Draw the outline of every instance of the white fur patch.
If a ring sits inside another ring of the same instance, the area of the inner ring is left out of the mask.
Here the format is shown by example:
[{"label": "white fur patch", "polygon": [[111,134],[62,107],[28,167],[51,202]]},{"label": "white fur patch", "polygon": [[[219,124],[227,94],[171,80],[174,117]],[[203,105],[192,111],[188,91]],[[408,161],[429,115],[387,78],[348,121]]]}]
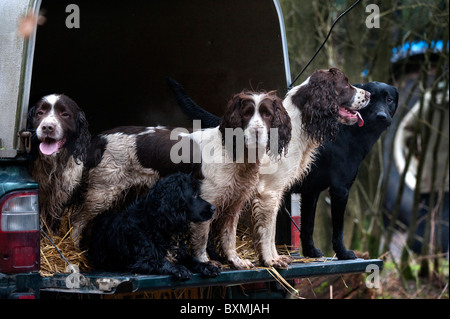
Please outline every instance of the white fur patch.
[{"label": "white fur patch", "polygon": [[146,130],[136,135],[140,136],[143,135],[151,134],[155,133],[155,128],[153,127],[147,127]]},{"label": "white fur patch", "polygon": [[254,94],[253,98],[255,105],[255,112],[244,131],[244,135],[246,140],[247,147],[254,148],[259,147],[265,150],[266,145],[269,137],[268,136],[269,127],[266,127],[264,120],[263,120],[259,111],[260,105],[263,99],[267,95],[263,94]]},{"label": "white fur patch", "polygon": [[50,94],[52,95],[45,96],[43,99],[47,101],[48,103],[52,105],[52,108],[58,100],[60,96],[61,95],[54,94]]},{"label": "white fur patch", "polygon": [[[51,108],[49,112],[39,125],[36,131],[39,140],[42,140],[46,138],[51,138],[58,141],[64,139],[64,132],[61,124],[57,118],[54,108],[55,104],[59,99],[60,95],[53,94],[45,97],[43,99],[50,104],[51,104]],[[47,127],[52,125],[53,129],[51,132],[44,132],[44,127]]]},{"label": "white fur patch", "polygon": [[359,110],[363,108],[369,104],[370,98],[366,98],[366,91],[364,90],[359,88],[353,87],[356,91],[356,92],[353,98],[353,102],[351,108],[351,109],[355,110]]}]

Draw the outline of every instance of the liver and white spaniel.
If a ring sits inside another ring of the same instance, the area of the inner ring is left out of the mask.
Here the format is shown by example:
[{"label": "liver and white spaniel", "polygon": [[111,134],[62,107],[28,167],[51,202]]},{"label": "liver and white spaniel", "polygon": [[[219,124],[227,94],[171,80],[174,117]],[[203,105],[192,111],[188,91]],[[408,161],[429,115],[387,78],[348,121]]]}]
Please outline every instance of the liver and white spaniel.
[{"label": "liver and white spaniel", "polygon": [[[290,262],[290,258],[286,256],[280,256],[277,252],[275,245],[276,219],[284,192],[295,182],[302,179],[308,172],[318,148],[325,141],[334,140],[338,131],[339,123],[350,125],[357,124],[361,127],[364,123],[362,117],[357,111],[369,104],[370,94],[363,90],[350,85],[346,76],[339,70],[335,68],[327,70],[317,70],[302,84],[291,89],[284,98],[283,105],[291,118],[292,126],[292,138],[287,146],[290,151],[278,160],[266,156],[260,167],[260,177],[256,193],[252,200],[252,215],[254,239],[261,263],[267,266],[286,267]],[[201,119],[204,127],[213,126],[218,123],[219,118],[202,109],[189,98],[179,84],[172,80],[168,82],[176,95],[177,100],[184,112],[194,119]]]},{"label": "liver and white spaniel", "polygon": [[[104,132],[93,140],[91,153],[92,157],[88,161],[88,187],[83,207],[74,220],[73,238],[77,241],[92,218],[120,204],[127,192],[132,189],[143,190],[150,188],[161,178],[178,171],[191,172],[203,179],[200,196],[217,208],[212,222],[217,230],[217,239],[220,248],[234,267],[239,268],[246,267],[247,262],[237,257],[235,243],[235,237],[238,217],[245,203],[254,195],[259,179],[260,157],[270,152],[272,158],[283,152],[290,139],[291,133],[290,119],[279,98],[273,92],[261,93],[245,91],[233,96],[218,127],[190,132],[185,129],[170,130],[164,127],[121,127]],[[195,256],[204,262],[208,261],[206,249],[211,221],[192,226],[191,244]]]},{"label": "liver and white spaniel", "polygon": [[291,89],[282,102],[292,120],[292,138],[289,144],[289,153],[278,162],[278,172],[274,174],[267,174],[261,175],[257,188],[257,193],[252,202],[255,242],[258,249],[261,262],[268,266],[286,267],[290,262],[290,256],[280,256],[277,252],[275,244],[276,218],[284,192],[295,182],[302,179],[309,170],[319,146],[325,141],[334,139],[338,131],[338,123],[350,125],[356,124],[363,125],[362,117],[357,110],[364,108],[369,102],[371,94],[366,91],[352,86],[345,75],[335,67],[328,70],[317,70],[302,84]]},{"label": "liver and white spaniel", "polygon": [[53,94],[44,97],[33,107],[28,111],[28,130],[34,132],[32,140],[32,152],[35,158],[31,163],[32,176],[39,184],[39,195],[41,216],[51,230],[55,231],[59,224],[59,220],[64,212],[65,207],[70,203],[75,191],[81,183],[85,159],[90,140],[87,121],[84,112],[72,99],[64,95]]}]

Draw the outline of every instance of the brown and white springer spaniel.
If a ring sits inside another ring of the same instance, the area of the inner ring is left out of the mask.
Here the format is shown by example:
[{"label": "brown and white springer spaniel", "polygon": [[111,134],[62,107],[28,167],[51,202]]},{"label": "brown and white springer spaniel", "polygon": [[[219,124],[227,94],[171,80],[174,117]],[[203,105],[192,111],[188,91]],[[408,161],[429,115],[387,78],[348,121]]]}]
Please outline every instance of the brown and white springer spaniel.
[{"label": "brown and white springer spaniel", "polygon": [[256,194],[252,201],[255,241],[261,262],[267,266],[286,267],[291,261],[290,256],[279,256],[275,245],[276,217],[279,210],[284,192],[297,181],[302,179],[308,172],[319,146],[325,141],[333,140],[337,135],[339,127],[338,123],[349,125],[357,124],[361,126],[365,123],[358,111],[368,105],[370,98],[370,93],[362,89],[356,88],[349,83],[348,78],[338,69],[332,68],[328,70],[317,70],[305,81],[288,92],[283,102],[292,122],[292,138],[288,146],[290,152],[278,162],[278,173],[261,175]]},{"label": "brown and white springer spaniel", "polygon": [[[291,136],[291,128],[290,119],[280,100],[274,92],[262,93],[244,91],[233,96],[229,103],[219,126],[190,133],[185,129],[170,130],[164,127],[120,127],[104,132],[93,140],[91,153],[92,157],[89,161],[88,187],[83,207],[74,220],[73,238],[78,241],[85,228],[94,217],[120,204],[127,192],[132,189],[145,190],[150,188],[161,178],[175,172],[193,172],[202,179],[200,196],[217,208],[212,221],[215,225],[217,240],[220,249],[235,268],[245,268],[249,262],[241,259],[236,255],[235,238],[237,224],[240,212],[245,204],[253,195],[259,180],[260,157],[278,157],[283,154]],[[195,256],[204,262],[208,261],[206,250],[211,221],[192,226],[191,245]],[[270,142],[276,137],[275,144]]]},{"label": "brown and white springer spaniel", "polygon": [[31,171],[33,177],[39,185],[39,196],[41,216],[51,231],[56,231],[65,209],[72,199],[82,180],[83,169],[90,140],[90,134],[88,130],[88,124],[84,112],[72,99],[65,95],[53,94],[44,97],[33,107],[28,111],[28,130],[35,132],[32,139],[32,151],[35,158],[31,163]]},{"label": "brown and white springer spaniel", "polygon": [[[306,176],[314,159],[318,147],[324,142],[334,139],[338,131],[339,123],[350,125],[357,124],[361,127],[364,123],[361,115],[356,111],[369,104],[370,94],[349,84],[347,77],[339,70],[335,68],[327,70],[317,70],[302,84],[291,89],[284,98],[283,105],[291,118],[292,126],[292,137],[288,145],[289,153],[276,162],[269,157],[265,157],[260,166],[260,177],[256,193],[252,201],[252,218],[254,239],[261,263],[266,266],[285,267],[291,262],[289,256],[280,256],[276,249],[275,242],[276,220],[283,194],[292,184]],[[200,107],[190,99],[179,84],[170,79],[169,84],[184,112],[194,119],[201,119],[203,127],[216,126],[220,119]]]}]

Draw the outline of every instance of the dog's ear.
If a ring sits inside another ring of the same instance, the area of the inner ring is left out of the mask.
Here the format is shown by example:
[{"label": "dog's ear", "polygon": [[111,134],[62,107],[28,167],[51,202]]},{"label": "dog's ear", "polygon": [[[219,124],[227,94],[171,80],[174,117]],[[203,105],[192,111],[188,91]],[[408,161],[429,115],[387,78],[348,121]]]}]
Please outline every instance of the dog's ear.
[{"label": "dog's ear", "polygon": [[154,223],[156,223],[159,229],[170,231],[175,231],[184,223],[186,206],[185,201],[185,196],[183,189],[180,185],[183,183],[178,176],[169,176],[159,182],[150,190],[153,191],[152,197],[147,198],[147,201],[153,201],[147,204],[153,206],[153,210],[157,212],[155,218]]},{"label": "dog's ear", "polygon": [[80,108],[76,118],[77,130],[77,139],[75,143],[73,155],[75,159],[86,163],[87,155],[87,149],[89,146],[91,141],[91,137],[90,133],[88,129],[88,122],[86,118],[85,114]]},{"label": "dog's ear", "polygon": [[[225,148],[227,153],[233,155],[233,161],[236,161],[238,153],[236,149],[237,141],[237,137],[234,133],[236,133],[234,129],[241,128],[243,124],[242,119],[240,112],[241,107],[243,101],[242,94],[235,94],[228,103],[227,108],[223,116],[219,125],[219,129],[221,134],[222,140],[222,144]],[[226,136],[225,131],[228,128],[233,130],[232,140],[225,141]],[[240,132],[243,133],[243,131]]]},{"label": "dog's ear", "polygon": [[26,129],[28,130],[30,129],[34,129],[34,119],[36,107],[35,105],[28,110],[27,119]]},{"label": "dog's ear", "polygon": [[240,94],[235,94],[228,103],[227,107],[219,125],[219,129],[222,135],[222,142],[225,143],[225,129],[230,128],[234,129],[242,126],[242,119],[240,113],[240,109],[242,102],[242,98]]},{"label": "dog's ear", "polygon": [[31,156],[33,159],[37,156],[38,152],[38,148],[39,142],[38,137],[37,139],[36,129],[34,126],[34,118],[35,114],[36,106],[32,106],[28,111],[27,117],[26,130],[32,132],[31,139]]},{"label": "dog's ear", "polygon": [[189,174],[185,175],[186,177],[186,184],[190,186],[193,190],[195,192],[199,192],[201,188],[201,183],[199,179],[196,175],[198,174],[197,172],[193,170]]},{"label": "dog's ear", "polygon": [[319,70],[312,74],[307,84],[299,88],[292,98],[292,102],[300,109],[302,118],[303,128],[310,139],[320,143],[324,141],[334,139],[338,131],[338,116],[339,108],[337,100],[337,93],[334,87],[334,73],[330,72],[322,72]]},{"label": "dog's ear", "polygon": [[[180,185],[177,186],[176,189],[174,193],[178,194],[178,195],[181,200],[176,201],[175,205],[179,208],[176,209],[180,209],[183,205],[184,207],[187,200],[187,198],[185,192],[185,188],[190,186],[190,182],[188,182],[185,180],[183,180]],[[175,198],[172,199],[175,200]]]},{"label": "dog's ear", "polygon": [[90,138],[90,134],[88,128],[88,122],[86,118],[85,114],[80,108],[78,113],[76,121],[77,121],[78,133],[81,136],[85,139],[88,138]]},{"label": "dog's ear", "polygon": [[91,136],[88,127],[88,122],[86,118],[85,114],[80,108],[80,111],[77,116],[77,121],[79,138],[82,143],[86,145],[89,145],[91,138]]},{"label": "dog's ear", "polygon": [[[276,150],[270,150],[273,155],[276,151],[278,155],[282,155],[282,153],[287,154],[288,149],[287,148],[290,141],[291,137],[292,130],[291,119],[283,105],[281,99],[275,95],[273,102],[274,117],[271,124],[271,128],[276,130],[278,138],[277,141],[277,145],[278,145]],[[271,133],[272,129],[269,132],[269,149],[272,143],[270,143],[271,137],[272,139]]]},{"label": "dog's ear", "polygon": [[391,86],[392,90],[393,88],[394,94],[394,109],[392,114],[391,115],[392,117],[397,109],[398,105],[398,103],[399,96],[398,89],[396,87]]}]

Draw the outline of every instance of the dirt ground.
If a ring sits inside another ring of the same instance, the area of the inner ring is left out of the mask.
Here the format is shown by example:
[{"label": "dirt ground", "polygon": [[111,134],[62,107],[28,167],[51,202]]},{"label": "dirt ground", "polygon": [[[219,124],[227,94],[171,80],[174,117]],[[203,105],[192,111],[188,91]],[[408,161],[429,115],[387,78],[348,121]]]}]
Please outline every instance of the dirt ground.
[{"label": "dirt ground", "polygon": [[394,262],[387,258],[384,262],[383,270],[380,273],[379,288],[368,288],[366,284],[368,274],[352,274],[348,275],[319,277],[302,279],[302,281],[294,287],[298,290],[300,298],[313,299],[449,299],[449,293],[448,284],[449,280],[448,269],[448,260],[444,260],[439,274],[433,273],[433,276],[425,277],[421,277],[417,274],[413,279],[405,280],[400,276]]}]

